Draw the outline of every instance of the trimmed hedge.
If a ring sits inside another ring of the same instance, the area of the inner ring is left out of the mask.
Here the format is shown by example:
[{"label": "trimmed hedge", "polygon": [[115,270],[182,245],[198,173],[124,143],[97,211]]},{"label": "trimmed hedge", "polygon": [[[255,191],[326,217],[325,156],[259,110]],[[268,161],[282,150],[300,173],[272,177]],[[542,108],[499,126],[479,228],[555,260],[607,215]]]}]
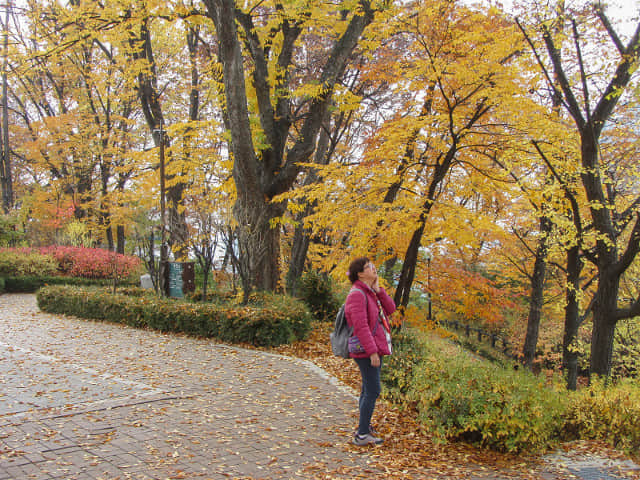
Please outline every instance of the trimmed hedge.
[{"label": "trimmed hedge", "polygon": [[149,295],[132,296],[109,293],[107,289],[60,286],[46,286],[37,293],[38,304],[41,310],[51,313],[71,315],[89,319],[121,323],[138,328],[149,328],[165,332],[173,332],[205,337],[213,337],[225,342],[238,343],[248,343],[258,346],[275,346],[306,338],[311,329],[311,315],[303,303],[289,297],[280,296],[272,305],[260,304],[245,306],[222,306],[211,304],[196,304],[166,299],[162,299]]},{"label": "trimmed hedge", "polygon": [[103,279],[92,279],[72,277],[54,276],[24,276],[22,277],[6,277],[4,280],[5,284],[4,291],[8,293],[34,293],[46,285],[65,285],[88,286],[104,286],[111,285],[114,281]]}]

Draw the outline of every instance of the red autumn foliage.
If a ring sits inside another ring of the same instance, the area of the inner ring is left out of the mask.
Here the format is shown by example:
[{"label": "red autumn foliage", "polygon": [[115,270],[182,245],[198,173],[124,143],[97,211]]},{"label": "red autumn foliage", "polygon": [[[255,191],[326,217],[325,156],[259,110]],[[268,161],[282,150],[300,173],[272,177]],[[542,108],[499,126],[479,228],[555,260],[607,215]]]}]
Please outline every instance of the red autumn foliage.
[{"label": "red autumn foliage", "polygon": [[27,255],[33,252],[51,256],[58,262],[60,275],[65,276],[100,279],[117,278],[124,278],[136,274],[139,270],[142,262],[138,257],[116,253],[105,249],[64,246],[54,246],[35,248],[17,248],[5,250]]}]

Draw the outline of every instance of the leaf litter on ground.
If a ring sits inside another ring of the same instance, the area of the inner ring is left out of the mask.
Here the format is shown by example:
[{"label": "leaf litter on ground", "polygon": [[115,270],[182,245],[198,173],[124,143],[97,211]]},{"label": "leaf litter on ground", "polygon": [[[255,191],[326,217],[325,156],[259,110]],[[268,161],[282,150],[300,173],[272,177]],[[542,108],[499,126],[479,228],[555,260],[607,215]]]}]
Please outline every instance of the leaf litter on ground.
[{"label": "leaf litter on ground", "polygon": [[[374,422],[378,431],[386,438],[383,446],[362,448],[353,445],[346,439],[344,449],[365,452],[372,457],[372,467],[386,472],[389,478],[397,479],[460,478],[537,480],[541,478],[563,479],[572,477],[564,465],[550,463],[545,455],[509,454],[497,452],[458,442],[441,443],[418,421],[417,412],[409,406],[397,406],[380,398],[374,413]],[[332,325],[318,323],[307,340],[277,347],[271,350],[283,355],[305,359],[317,365],[352,389],[356,395],[360,388],[360,374],[354,362],[334,356],[328,340]],[[561,450],[579,456],[593,455],[622,461],[626,459],[625,455],[598,441],[579,441],[562,445]],[[624,469],[622,478],[640,479],[640,471]]]}]

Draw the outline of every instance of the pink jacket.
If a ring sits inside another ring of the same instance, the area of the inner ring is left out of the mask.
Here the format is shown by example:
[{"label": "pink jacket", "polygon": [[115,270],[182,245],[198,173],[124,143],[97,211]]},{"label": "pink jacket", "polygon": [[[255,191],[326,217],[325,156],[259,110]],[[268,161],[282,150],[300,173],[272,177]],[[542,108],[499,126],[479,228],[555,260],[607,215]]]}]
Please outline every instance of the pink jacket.
[{"label": "pink jacket", "polygon": [[[353,285],[346,299],[345,306],[345,313],[348,325],[354,328],[354,333],[358,338],[366,353],[356,354],[350,353],[351,358],[366,358],[375,353],[382,355],[390,355],[383,325],[379,324],[375,332],[375,338],[372,333],[378,320],[378,313],[379,309],[375,292],[364,282],[357,280]],[[395,311],[396,307],[394,302],[384,289],[380,287],[377,297],[388,317]],[[355,289],[361,290],[364,294]]]}]

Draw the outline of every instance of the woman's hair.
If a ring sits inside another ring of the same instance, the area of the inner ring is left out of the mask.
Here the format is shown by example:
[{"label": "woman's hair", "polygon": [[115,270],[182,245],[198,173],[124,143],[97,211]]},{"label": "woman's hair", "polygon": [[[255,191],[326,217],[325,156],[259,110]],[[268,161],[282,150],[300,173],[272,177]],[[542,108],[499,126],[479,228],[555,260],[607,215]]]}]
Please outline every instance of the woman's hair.
[{"label": "woman's hair", "polygon": [[350,265],[348,270],[348,274],[349,280],[353,283],[358,280],[358,273],[363,272],[365,267],[370,261],[368,257],[360,257],[353,260]]}]

